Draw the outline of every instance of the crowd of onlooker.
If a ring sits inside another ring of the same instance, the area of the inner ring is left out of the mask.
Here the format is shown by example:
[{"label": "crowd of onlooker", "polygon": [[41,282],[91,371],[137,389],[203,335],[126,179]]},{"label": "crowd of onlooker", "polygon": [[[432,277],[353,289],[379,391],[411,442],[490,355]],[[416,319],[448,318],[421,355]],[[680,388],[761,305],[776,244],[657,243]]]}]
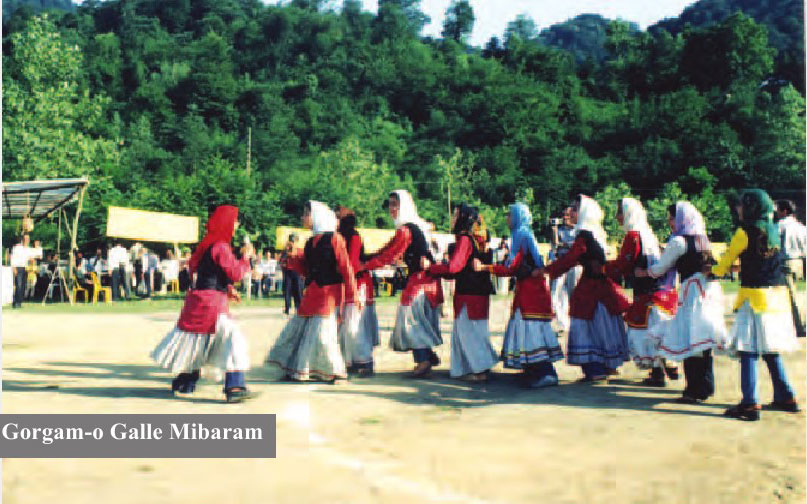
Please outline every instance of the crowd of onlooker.
[{"label": "crowd of onlooker", "polygon": [[[93,250],[74,250],[73,279],[66,278],[68,269],[66,261],[61,261],[53,251],[44,251],[39,240],[34,241],[32,246],[29,234],[23,234],[5,257],[5,263],[11,267],[13,282],[13,307],[19,307],[25,299],[54,299],[66,283],[84,290],[86,299],[100,299],[95,294],[96,290],[111,290],[111,300],[144,298],[171,293],[184,293],[193,283],[187,266],[191,256],[191,248],[166,247],[151,249],[140,243],[133,243],[127,249],[120,240],[113,242],[109,248],[102,246]],[[263,250],[261,255],[252,260],[252,270],[238,286],[247,297],[265,297],[282,291],[285,302],[285,312],[289,313],[291,306],[298,308],[305,283],[299,274],[284,267],[286,258],[302,246],[297,235],[291,234],[281,252],[271,247]],[[795,204],[781,199],[777,204],[776,216],[781,235],[782,255],[796,278],[804,278],[804,261],[807,254],[807,228],[794,218]],[[401,266],[385,271],[374,272],[375,295],[379,296],[379,289],[383,284],[393,296],[404,286],[405,272]],[[495,249],[488,249],[493,262],[502,264],[509,254],[508,241],[503,238]],[[505,294],[512,289],[508,278],[496,279],[495,289],[498,294]],[[443,251],[434,241],[431,245],[434,256],[447,260],[451,253],[450,246]],[[446,294],[450,296],[452,288],[451,281],[444,283]],[[67,299],[64,292],[57,299]]]}]

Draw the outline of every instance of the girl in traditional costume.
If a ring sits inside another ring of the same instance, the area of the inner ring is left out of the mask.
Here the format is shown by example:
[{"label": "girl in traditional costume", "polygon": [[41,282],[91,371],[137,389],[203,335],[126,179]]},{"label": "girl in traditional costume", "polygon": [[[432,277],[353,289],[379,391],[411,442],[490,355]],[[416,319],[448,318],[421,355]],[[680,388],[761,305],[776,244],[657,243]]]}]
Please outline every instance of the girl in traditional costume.
[{"label": "girl in traditional costume", "polygon": [[313,236],[306,242],[302,255],[291,256],[287,261],[286,267],[303,275],[308,283],[296,314],[286,325],[267,356],[266,363],[276,365],[285,371],[289,379],[299,381],[317,379],[330,382],[347,378],[346,365],[339,346],[337,318],[343,298],[346,303],[356,303],[361,310],[361,302],[357,298],[354,270],[351,266],[344,238],[336,230],[337,222],[335,214],[325,205],[316,201],[308,201],[303,216],[303,226],[312,230]]},{"label": "girl in traditional costume", "polygon": [[233,206],[218,206],[208,221],[206,235],[196,248],[189,262],[190,276],[196,275],[195,285],[188,292],[177,324],[151,353],[152,358],[161,366],[179,374],[172,382],[172,391],[180,393],[190,393],[194,391],[202,367],[206,365],[225,371],[224,392],[228,402],[238,402],[249,397],[245,382],[245,371],[249,369],[248,344],[228,311],[228,299],[241,300],[232,284],[238,281],[251,269],[249,260],[253,254],[251,246],[245,247],[243,259],[237,260],[233,254],[230,243],[238,223],[238,208]]},{"label": "girl in traditional costume", "polygon": [[778,230],[773,221],[774,203],[765,191],[754,189],[742,192],[738,213],[741,225],[732,238],[727,251],[713,269],[714,275],[724,276],[738,256],[741,262],[740,273],[740,287],[735,304],[736,317],[730,333],[727,349],[740,356],[742,401],[725,412],[726,416],[747,420],[758,420],[760,408],[756,387],[757,377],[756,369],[757,359],[761,355],[768,368],[773,386],[773,402],[767,405],[767,409],[794,412],[799,411],[794,392],[788,381],[780,353],[796,350],[798,346],[795,328],[790,311],[790,303]]},{"label": "girl in traditional costume", "polygon": [[571,218],[575,225],[575,240],[568,253],[545,268],[553,280],[577,265],[583,265],[583,272],[570,300],[570,325],[567,350],[567,360],[569,364],[581,366],[584,374],[582,381],[605,381],[608,375],[617,373],[616,369],[629,358],[625,328],[622,314],[631,306],[621,288],[605,275],[606,234],[602,226],[603,212],[595,200],[581,194],[572,206]]},{"label": "girl in traditional costume", "polygon": [[510,206],[508,222],[512,235],[512,245],[508,259],[504,265],[483,266],[477,262],[475,269],[490,272],[498,276],[516,276],[516,282],[510,317],[506,328],[501,355],[505,368],[523,369],[522,384],[531,388],[540,388],[559,384],[553,362],[563,359],[563,353],[551,324],[553,317],[551,298],[546,280],[540,272],[543,262],[531,227],[532,217],[527,205],[519,202]]},{"label": "girl in traditional costume", "polygon": [[489,315],[490,296],[493,290],[489,273],[474,271],[474,260],[490,262],[490,257],[482,248],[485,238],[478,226],[479,219],[478,210],[463,203],[455,209],[451,224],[456,241],[448,264],[433,264],[428,270],[429,274],[436,277],[450,275],[455,281],[455,293],[453,297],[454,313],[454,324],[452,332],[450,376],[472,382],[487,381],[489,371],[498,361],[498,357],[490,342]]},{"label": "girl in traditional costume", "polygon": [[699,211],[689,202],[679,201],[669,215],[672,222],[673,234],[659,260],[647,268],[636,268],[635,275],[640,278],[645,277],[659,278],[675,267],[679,275],[678,308],[673,319],[659,322],[649,328],[649,334],[659,342],[659,356],[670,360],[683,361],[686,384],[682,397],[677,402],[692,404],[705,400],[714,394],[714,383],[712,350],[724,346],[726,335],[722,290],[718,282],[709,282],[706,274],[710,269],[711,261],[710,242],[706,235],[705,222]]},{"label": "girl in traditional costume", "polygon": [[395,262],[402,258],[408,268],[408,275],[397,312],[395,326],[390,339],[390,346],[394,351],[403,352],[412,351],[416,365],[412,376],[420,378],[428,376],[432,367],[439,364],[439,359],[432,348],[442,344],[439,323],[440,306],[443,302],[443,294],[439,279],[428,275],[423,266],[425,257],[427,263],[436,263],[430,249],[427,235],[428,227],[419,217],[413,199],[407,190],[398,190],[391,193],[388,200],[388,211],[396,226],[396,233],[390,241],[361,266],[363,271],[378,269]]},{"label": "girl in traditional costume", "polygon": [[641,383],[650,386],[665,386],[665,368],[668,376],[673,379],[678,379],[678,371],[674,365],[666,365],[666,361],[658,355],[658,341],[649,336],[648,328],[663,320],[669,320],[676,312],[678,299],[676,291],[667,285],[662,278],[657,279],[649,276],[638,278],[634,276],[634,269],[639,268],[646,268],[659,260],[660,254],[659,244],[647,221],[646,211],[638,200],[631,198],[623,198],[619,204],[616,217],[626,233],[618,258],[606,264],[606,273],[615,281],[624,278],[631,281],[633,289],[633,302],[624,317],[628,327],[627,334],[630,355],[637,367],[641,369],[651,369],[650,376]]},{"label": "girl in traditional costume", "polygon": [[[374,288],[372,278],[368,271],[361,271],[355,275],[359,299],[364,308],[360,310],[355,302],[344,303],[341,321],[339,327],[339,341],[348,371],[355,372],[362,377],[370,376],[374,373],[373,362],[373,347],[379,346],[379,332],[378,321],[374,303]],[[356,218],[353,211],[344,207],[340,207],[338,215],[339,219],[339,232],[345,241],[351,266],[354,271],[359,271],[361,261],[365,256],[362,240],[356,229]]]}]

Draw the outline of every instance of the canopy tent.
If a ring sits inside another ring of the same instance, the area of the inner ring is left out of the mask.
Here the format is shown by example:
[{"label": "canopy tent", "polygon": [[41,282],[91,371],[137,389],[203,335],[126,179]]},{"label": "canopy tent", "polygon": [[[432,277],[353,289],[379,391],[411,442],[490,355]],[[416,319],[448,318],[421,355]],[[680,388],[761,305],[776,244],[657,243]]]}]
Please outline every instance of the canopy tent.
[{"label": "canopy tent", "polygon": [[[2,187],[2,215],[4,219],[20,219],[31,218],[35,223],[56,212],[62,213],[65,206],[77,200],[78,203],[72,226],[67,228],[71,241],[68,266],[68,279],[73,279],[74,252],[76,245],[78,222],[82,208],[84,195],[89,182],[87,177],[81,178],[41,180],[12,182],[3,182]],[[65,289],[70,303],[74,303],[69,289]],[[60,224],[58,233],[62,233]]]},{"label": "canopy tent", "polygon": [[88,178],[75,178],[73,179],[59,179],[15,182],[4,182],[2,187],[3,207],[3,218],[8,219],[30,217],[37,221],[52,214],[65,205],[74,201],[89,183]]}]

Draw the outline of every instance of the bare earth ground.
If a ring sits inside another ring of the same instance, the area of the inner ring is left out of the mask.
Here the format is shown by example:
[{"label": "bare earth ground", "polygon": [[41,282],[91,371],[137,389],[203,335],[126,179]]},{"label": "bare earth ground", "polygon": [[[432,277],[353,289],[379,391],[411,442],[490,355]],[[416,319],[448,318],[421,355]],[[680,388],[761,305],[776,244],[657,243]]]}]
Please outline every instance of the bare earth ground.
[{"label": "bare earth ground", "polygon": [[[412,381],[403,375],[412,368],[411,356],[394,353],[386,348],[396,306],[379,305],[382,345],[376,352],[378,376],[341,385],[276,383],[277,375],[259,365],[286,321],[277,307],[233,310],[251,344],[253,368],[248,381],[261,397],[239,405],[222,404],[221,385],[206,381],[193,399],[173,399],[168,390],[170,375],[152,366],[147,353],[174,324],[177,313],[113,314],[48,314],[4,311],[2,323],[3,351],[3,413],[277,413],[277,459],[8,459],[3,461],[3,501],[8,504],[57,502],[61,504],[93,502],[170,504],[220,502],[247,503],[588,503],[796,503],[805,501],[805,416],[765,411],[761,422],[748,423],[722,418],[723,409],[739,400],[739,365],[725,356],[715,360],[717,395],[705,405],[689,406],[673,403],[683,386],[681,380],[661,390],[635,386],[645,373],[626,363],[618,380],[596,386],[570,383],[580,376],[579,369],[560,364],[561,387],[534,391],[518,389],[511,373],[499,369],[488,386],[472,386],[448,379],[450,320],[443,318],[442,366],[433,381]],[[802,339],[800,351],[786,357],[786,366],[801,403],[805,404],[805,345]],[[510,305],[498,298],[491,313],[495,347],[499,347]],[[772,388],[763,363],[759,362],[761,400],[769,402]]]}]

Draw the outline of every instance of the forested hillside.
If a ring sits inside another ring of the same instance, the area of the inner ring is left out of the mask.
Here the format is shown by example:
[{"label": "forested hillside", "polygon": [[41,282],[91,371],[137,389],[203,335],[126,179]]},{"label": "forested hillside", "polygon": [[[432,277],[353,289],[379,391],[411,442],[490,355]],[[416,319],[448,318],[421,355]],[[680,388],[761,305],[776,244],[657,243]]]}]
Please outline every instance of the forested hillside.
[{"label": "forested hillside", "polygon": [[92,181],[79,242],[87,243],[103,235],[107,204],[205,216],[210,205],[229,201],[242,207],[244,227],[259,243],[268,244],[275,225],[297,223],[303,203],[311,198],[355,207],[361,225],[387,224],[380,203],[391,189],[405,187],[416,193],[422,215],[446,230],[449,185],[453,202],[465,200],[481,205],[495,232],[504,233],[504,207],[519,197],[532,204],[537,230],[577,192],[596,194],[607,210],[611,230],[616,199],[632,193],[647,201],[659,233],[665,234],[664,207],[677,198],[689,198],[705,211],[714,239],[724,239],[732,226],[726,200],[730,190],[750,185],[765,187],[775,195],[802,198],[805,181],[804,97],[790,82],[770,79],[782,54],[768,41],[768,30],[744,14],[734,14],[711,26],[684,30],[674,37],[665,31],[639,32],[623,21],[607,24],[602,62],[546,46],[525,17],[513,21],[507,35],[479,50],[465,45],[475,18],[464,0],[452,5],[443,39],[420,38],[424,17],[416,0],[380,0],[378,15],[362,11],[358,0],[346,0],[343,11],[324,11],[319,0],[295,0],[280,8],[255,0],[140,0],[84,3],[74,11],[35,17],[22,9],[3,23],[3,180],[89,175]]}]

